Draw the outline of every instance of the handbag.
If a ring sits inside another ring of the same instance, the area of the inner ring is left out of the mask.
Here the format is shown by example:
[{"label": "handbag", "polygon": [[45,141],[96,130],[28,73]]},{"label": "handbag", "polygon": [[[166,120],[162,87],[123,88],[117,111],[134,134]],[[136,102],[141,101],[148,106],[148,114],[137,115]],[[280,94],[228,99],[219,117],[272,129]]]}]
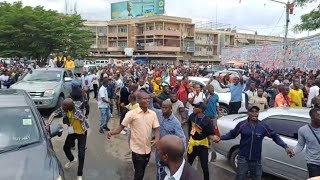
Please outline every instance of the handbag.
[{"label": "handbag", "polygon": [[318,137],[315,133],[311,126],[309,125],[308,125],[313,134],[316,138],[319,144],[320,144],[320,141]]}]

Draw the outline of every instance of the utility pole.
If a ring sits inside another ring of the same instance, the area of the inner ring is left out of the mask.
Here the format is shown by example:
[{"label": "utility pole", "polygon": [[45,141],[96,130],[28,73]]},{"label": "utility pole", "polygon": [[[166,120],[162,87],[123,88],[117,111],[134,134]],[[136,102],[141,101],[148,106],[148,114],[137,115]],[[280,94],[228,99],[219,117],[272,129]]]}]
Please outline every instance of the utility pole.
[{"label": "utility pole", "polygon": [[285,5],[286,9],[286,24],[285,28],[284,45],[284,53],[283,64],[283,68],[286,69],[286,64],[288,60],[288,38],[287,40],[288,35],[288,31],[290,19],[289,18],[290,13],[293,13],[289,11],[292,10],[293,10],[293,3],[290,3],[289,1],[286,3],[280,1],[274,0],[269,0],[271,1]]}]

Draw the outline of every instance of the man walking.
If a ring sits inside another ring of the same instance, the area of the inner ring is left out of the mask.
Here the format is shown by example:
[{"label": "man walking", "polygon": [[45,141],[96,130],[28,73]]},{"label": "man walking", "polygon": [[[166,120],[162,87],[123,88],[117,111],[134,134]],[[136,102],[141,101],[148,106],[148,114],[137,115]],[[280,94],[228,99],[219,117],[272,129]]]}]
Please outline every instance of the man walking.
[{"label": "man walking", "polygon": [[304,148],[306,145],[306,158],[307,166],[310,178],[313,177],[320,176],[320,108],[314,108],[310,110],[309,114],[311,118],[311,123],[300,128],[299,127],[298,134],[298,142],[297,146],[293,149],[295,155],[299,154]]},{"label": "man walking", "polygon": [[63,101],[62,106],[62,107],[58,109],[51,114],[49,118],[49,122],[52,122],[53,118],[57,116],[62,116],[63,118],[63,123],[67,125],[68,125],[68,135],[64,144],[63,149],[69,161],[69,162],[65,164],[65,169],[69,169],[78,161],[73,155],[71,151],[72,146],[75,144],[75,140],[79,141],[78,142],[78,154],[79,162],[77,176],[77,180],[82,180],[84,160],[85,158],[85,152],[87,136],[87,131],[89,127],[84,114],[79,105],[75,104],[72,99],[68,98]]},{"label": "man walking", "polygon": [[282,147],[286,150],[287,154],[291,156],[293,153],[283,141],[277,134],[277,133],[268,127],[268,126],[258,119],[260,108],[256,106],[253,106],[248,109],[248,119],[238,123],[235,128],[225,135],[221,136],[221,138],[215,136],[215,142],[219,142],[221,140],[226,140],[235,139],[241,133],[241,138],[240,142],[239,151],[236,174],[236,180],[244,180],[249,170],[253,180],[261,180],[262,173],[261,156],[262,147],[262,143],[264,136],[268,136],[268,137],[273,139],[274,142]]},{"label": "man walking", "polygon": [[161,175],[161,180],[171,180],[169,179],[178,180],[202,180],[201,176],[190,164],[185,162],[184,155],[185,149],[184,142],[178,137],[174,135],[167,135],[163,137],[162,137],[159,142],[157,147],[157,151],[162,165],[165,166],[163,173]]},{"label": "man walking", "polygon": [[308,96],[307,104],[307,108],[308,106],[309,108],[312,107],[312,99],[315,97],[319,95],[320,83],[320,78],[316,78],[318,79],[315,79],[315,81],[314,85],[310,88]]},{"label": "man walking", "polygon": [[[107,133],[107,138],[110,139],[114,135],[118,134],[126,127],[130,126],[131,130],[130,148],[132,151],[132,159],[134,167],[135,172],[134,176],[134,180],[142,180],[144,176],[145,170],[150,158],[151,152],[151,148],[156,145],[160,138],[159,127],[160,126],[158,120],[156,113],[148,108],[150,97],[147,93],[139,93],[137,97],[138,103],[139,103],[139,107],[135,109],[128,112],[125,117],[120,126],[112,130]],[[154,130],[155,140],[151,142],[151,136],[152,130]]]},{"label": "man walking", "polygon": [[110,130],[107,125],[110,119],[110,102],[108,94],[107,85],[108,87],[108,79],[104,78],[106,79],[103,79],[102,85],[99,90],[98,97],[98,107],[100,111],[101,120],[100,123],[100,127],[99,131],[100,133],[104,133],[103,129],[105,129],[108,131]]},{"label": "man walking", "polygon": [[203,172],[204,180],[209,180],[208,155],[209,155],[208,151],[209,147],[209,142],[208,138],[214,140],[214,128],[213,121],[208,117],[204,114],[206,107],[204,103],[200,102],[200,103],[194,105],[193,113],[189,116],[189,125],[191,130],[190,132],[190,136],[188,146],[187,156],[189,165],[192,165],[194,160],[198,155],[200,160],[200,161]]},{"label": "man walking", "polygon": [[[186,138],[183,131],[180,123],[178,119],[173,115],[172,110],[172,103],[169,101],[164,101],[162,104],[162,110],[160,110],[153,108],[152,110],[156,112],[159,121],[160,127],[160,139],[165,136],[168,135],[175,135],[181,138],[186,146]],[[156,157],[155,155],[157,167],[157,180],[161,179],[160,178],[160,175],[163,169],[160,163],[160,161],[157,151],[156,153]]]}]

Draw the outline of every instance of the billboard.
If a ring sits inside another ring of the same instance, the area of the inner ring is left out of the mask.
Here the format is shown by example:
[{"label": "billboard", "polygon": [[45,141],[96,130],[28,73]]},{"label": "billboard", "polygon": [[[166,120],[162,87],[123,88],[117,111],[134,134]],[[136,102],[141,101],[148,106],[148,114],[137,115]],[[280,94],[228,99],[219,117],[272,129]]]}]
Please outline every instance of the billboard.
[{"label": "billboard", "polygon": [[129,0],[131,1],[127,1],[115,3],[111,3],[111,18],[112,20],[121,19],[125,19],[143,17],[154,16],[164,14],[165,2],[165,0]]}]

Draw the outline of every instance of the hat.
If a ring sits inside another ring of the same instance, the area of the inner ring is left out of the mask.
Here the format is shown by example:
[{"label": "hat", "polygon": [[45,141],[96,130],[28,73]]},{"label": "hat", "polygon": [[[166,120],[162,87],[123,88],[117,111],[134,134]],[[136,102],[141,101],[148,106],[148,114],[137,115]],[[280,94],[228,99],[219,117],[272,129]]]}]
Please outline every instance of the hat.
[{"label": "hat", "polygon": [[279,80],[275,80],[273,84],[274,85],[279,85],[280,83],[280,81]]},{"label": "hat", "polygon": [[202,109],[203,113],[206,109],[206,105],[202,102],[199,102],[201,103],[193,104],[194,108],[197,108]]},{"label": "hat", "polygon": [[285,84],[290,84],[289,80],[286,79],[282,82]]},{"label": "hat", "polygon": [[259,111],[260,111],[260,108],[258,106],[254,105],[250,106],[249,105],[248,111],[250,111],[255,108],[256,109]]}]

